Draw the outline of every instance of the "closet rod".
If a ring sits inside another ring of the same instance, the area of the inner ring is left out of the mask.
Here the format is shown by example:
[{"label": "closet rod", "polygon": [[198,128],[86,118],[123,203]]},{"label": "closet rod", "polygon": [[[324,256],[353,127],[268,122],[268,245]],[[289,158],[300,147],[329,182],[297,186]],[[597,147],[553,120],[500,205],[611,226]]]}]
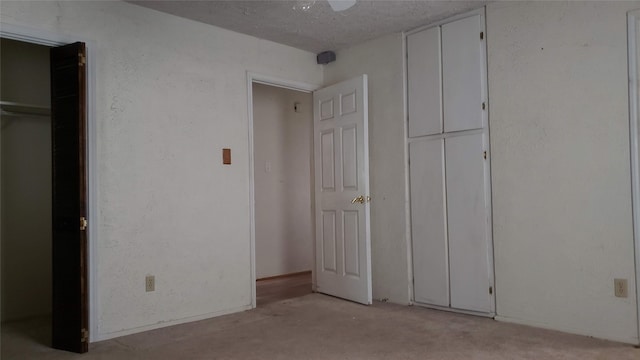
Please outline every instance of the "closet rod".
[{"label": "closet rod", "polygon": [[3,115],[15,116],[24,115],[36,115],[47,116],[51,114],[50,108],[48,107],[37,105],[6,101],[0,101],[0,109]]}]

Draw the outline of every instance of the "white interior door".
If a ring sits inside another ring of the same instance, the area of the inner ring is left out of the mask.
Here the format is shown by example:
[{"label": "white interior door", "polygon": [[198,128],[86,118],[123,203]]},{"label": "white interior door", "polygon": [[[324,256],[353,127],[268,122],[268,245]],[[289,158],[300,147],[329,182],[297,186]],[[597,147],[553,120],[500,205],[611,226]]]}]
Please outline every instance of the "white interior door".
[{"label": "white interior door", "polygon": [[368,166],[368,107],[367,76],[363,75],[319,90],[313,93],[314,109],[314,139],[316,250],[316,291],[365,304],[372,304],[371,282],[369,185]]}]

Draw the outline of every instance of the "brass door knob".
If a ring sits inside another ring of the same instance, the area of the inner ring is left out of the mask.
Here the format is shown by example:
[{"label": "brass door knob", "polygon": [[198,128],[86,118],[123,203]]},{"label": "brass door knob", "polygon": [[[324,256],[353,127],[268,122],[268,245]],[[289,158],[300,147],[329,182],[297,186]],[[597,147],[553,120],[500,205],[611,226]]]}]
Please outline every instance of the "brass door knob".
[{"label": "brass door knob", "polygon": [[364,204],[365,200],[364,196],[360,195],[360,196],[354,198],[351,202],[353,204],[357,203]]}]

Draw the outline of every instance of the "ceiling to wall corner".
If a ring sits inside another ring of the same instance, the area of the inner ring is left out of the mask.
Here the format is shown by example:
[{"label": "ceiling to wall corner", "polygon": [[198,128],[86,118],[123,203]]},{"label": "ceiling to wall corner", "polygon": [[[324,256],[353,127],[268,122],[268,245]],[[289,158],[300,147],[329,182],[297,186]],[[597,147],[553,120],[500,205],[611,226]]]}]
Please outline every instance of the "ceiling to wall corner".
[{"label": "ceiling to wall corner", "polygon": [[463,1],[447,0],[443,1],[411,0],[358,0],[354,6],[341,12],[334,12],[326,0],[314,0],[202,1],[181,0],[177,1],[125,0],[130,3],[242,33],[316,53],[328,50],[339,50],[378,37],[411,29],[437,21],[459,13],[479,8],[485,5],[488,1]]}]

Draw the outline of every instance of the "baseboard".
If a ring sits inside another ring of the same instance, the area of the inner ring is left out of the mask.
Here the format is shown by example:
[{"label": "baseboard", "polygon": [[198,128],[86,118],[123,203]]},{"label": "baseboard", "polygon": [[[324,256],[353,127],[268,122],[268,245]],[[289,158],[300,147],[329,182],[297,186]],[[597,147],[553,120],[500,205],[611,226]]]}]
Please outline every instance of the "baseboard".
[{"label": "baseboard", "polygon": [[614,341],[638,346],[640,339],[635,337],[623,338],[613,337],[573,328],[553,326],[542,322],[531,321],[515,318],[496,315],[494,319],[497,321],[535,327],[550,330],[562,332],[576,335],[587,336],[600,339]]},{"label": "baseboard", "polygon": [[220,316],[252,309],[252,305],[245,305],[243,306],[229,309],[180,319],[160,322],[155,324],[147,325],[130,329],[122,330],[114,332],[99,334],[91,334],[90,343],[107,340],[133,334],[157,329],[182,324],[197,321],[208,319]]},{"label": "baseboard", "polygon": [[279,275],[267,277],[256,279],[256,281],[261,281],[277,279],[291,277],[302,275],[306,275],[308,274],[310,275],[312,271],[311,270],[307,270],[307,271],[296,272],[294,273],[290,273]]},{"label": "baseboard", "polygon": [[481,317],[494,318],[495,313],[491,312],[492,313],[487,313],[469,310],[465,310],[448,307],[446,307],[435,305],[421,303],[417,302],[414,302],[410,305],[417,306],[427,308],[434,310],[444,311],[468,315],[478,316]]}]

